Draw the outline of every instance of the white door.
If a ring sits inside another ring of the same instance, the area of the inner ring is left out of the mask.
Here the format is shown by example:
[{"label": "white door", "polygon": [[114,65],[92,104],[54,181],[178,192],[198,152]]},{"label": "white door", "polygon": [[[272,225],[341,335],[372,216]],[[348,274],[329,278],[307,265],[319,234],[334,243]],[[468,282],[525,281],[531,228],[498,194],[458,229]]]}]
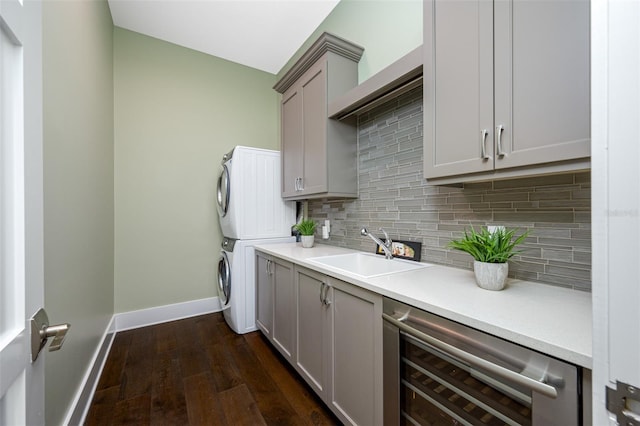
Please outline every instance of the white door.
[{"label": "white door", "polygon": [[611,404],[627,414],[620,413],[617,420],[620,425],[640,425],[640,2],[623,0],[592,0],[592,169],[593,277],[593,364],[593,425],[615,424],[614,415],[607,408],[607,393]]},{"label": "white door", "polygon": [[36,425],[44,423],[44,356],[31,363],[29,318],[43,305],[42,161],[42,101],[41,40],[41,3],[34,0],[0,0],[0,425]]}]

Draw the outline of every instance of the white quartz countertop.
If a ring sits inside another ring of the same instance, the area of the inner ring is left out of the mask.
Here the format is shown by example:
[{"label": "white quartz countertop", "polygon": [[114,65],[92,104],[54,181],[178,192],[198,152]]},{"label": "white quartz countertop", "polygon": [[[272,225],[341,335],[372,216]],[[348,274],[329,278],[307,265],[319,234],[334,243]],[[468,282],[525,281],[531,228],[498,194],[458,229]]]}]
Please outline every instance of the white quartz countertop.
[{"label": "white quartz countertop", "polygon": [[319,244],[311,248],[302,248],[301,243],[257,244],[258,250],[345,281],[379,294],[402,302],[569,362],[587,368],[592,369],[592,327],[591,294],[584,292],[531,282],[509,279],[503,291],[489,291],[477,287],[472,271],[438,265],[399,273],[368,278],[347,273],[306,260],[314,257],[351,253],[355,250]]}]

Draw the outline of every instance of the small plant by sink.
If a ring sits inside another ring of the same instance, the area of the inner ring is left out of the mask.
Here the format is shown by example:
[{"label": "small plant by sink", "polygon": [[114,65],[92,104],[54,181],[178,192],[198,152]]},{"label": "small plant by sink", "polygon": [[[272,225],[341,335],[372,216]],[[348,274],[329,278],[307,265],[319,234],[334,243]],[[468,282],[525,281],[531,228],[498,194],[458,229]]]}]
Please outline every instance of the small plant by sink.
[{"label": "small plant by sink", "polygon": [[515,247],[523,242],[529,234],[528,230],[514,240],[515,229],[509,229],[499,228],[492,232],[485,228],[477,232],[472,226],[471,231],[466,231],[463,238],[451,241],[448,246],[454,249],[466,252],[474,258],[474,271],[477,283],[480,287],[492,290],[501,290],[504,286],[508,272],[508,265],[507,261],[521,251],[516,251]]},{"label": "small plant by sink", "polygon": [[295,224],[295,229],[299,231],[301,235],[301,239],[303,247],[308,248],[312,247],[314,242],[314,236],[317,224],[313,220],[309,219],[304,219],[296,225]]},{"label": "small plant by sink", "polygon": [[448,246],[454,249],[463,251],[471,255],[477,261],[489,263],[506,263],[511,257],[520,252],[514,250],[516,246],[520,244],[528,236],[529,232],[525,232],[514,241],[512,239],[516,230],[512,229],[508,230],[499,228],[492,232],[485,228],[478,232],[473,228],[469,231],[465,231],[465,236],[458,240],[452,240]]}]

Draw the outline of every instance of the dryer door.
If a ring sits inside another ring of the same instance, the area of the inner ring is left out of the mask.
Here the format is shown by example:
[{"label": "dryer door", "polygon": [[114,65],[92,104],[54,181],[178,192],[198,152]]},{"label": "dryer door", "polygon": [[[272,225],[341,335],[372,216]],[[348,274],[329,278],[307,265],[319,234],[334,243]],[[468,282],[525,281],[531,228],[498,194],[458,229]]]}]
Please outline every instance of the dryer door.
[{"label": "dryer door", "polygon": [[230,195],[230,181],[229,170],[226,164],[223,164],[223,168],[220,175],[218,179],[217,188],[217,206],[220,217],[226,217],[229,207]]},{"label": "dryer door", "polygon": [[218,265],[218,291],[222,308],[225,309],[229,308],[230,295],[231,291],[231,266],[227,254],[223,251],[220,258]]}]

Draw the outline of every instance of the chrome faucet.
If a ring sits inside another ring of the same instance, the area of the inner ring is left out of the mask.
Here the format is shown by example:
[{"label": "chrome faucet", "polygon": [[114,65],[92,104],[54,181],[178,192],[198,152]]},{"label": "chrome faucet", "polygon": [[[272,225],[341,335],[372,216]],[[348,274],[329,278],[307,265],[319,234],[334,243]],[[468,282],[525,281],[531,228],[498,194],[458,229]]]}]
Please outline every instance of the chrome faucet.
[{"label": "chrome faucet", "polygon": [[380,226],[379,231],[383,232],[385,237],[385,241],[384,242],[374,235],[369,233],[366,227],[361,228],[361,236],[368,236],[374,241],[382,248],[385,253],[385,258],[391,260],[393,259],[393,255],[391,249],[392,241],[389,237],[387,232]]}]

